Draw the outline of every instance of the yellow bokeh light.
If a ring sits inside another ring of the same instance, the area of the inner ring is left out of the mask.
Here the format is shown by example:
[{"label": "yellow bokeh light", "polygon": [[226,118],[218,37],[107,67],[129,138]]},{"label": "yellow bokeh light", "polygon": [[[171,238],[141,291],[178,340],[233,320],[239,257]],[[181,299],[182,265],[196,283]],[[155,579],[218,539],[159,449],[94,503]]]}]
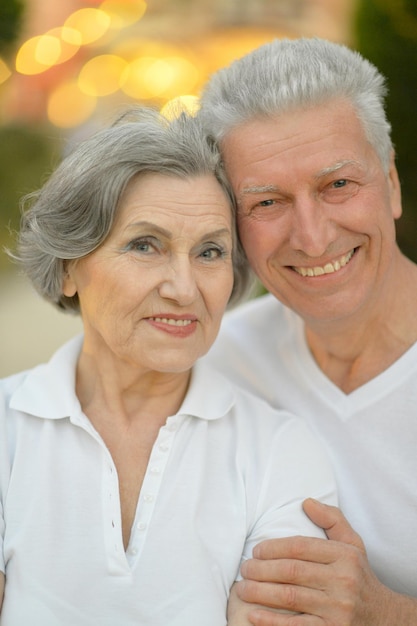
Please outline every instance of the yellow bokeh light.
[{"label": "yellow bokeh light", "polygon": [[5,61],[0,57],[0,85],[4,82],[10,77],[12,73]]},{"label": "yellow bokeh light", "polygon": [[66,128],[73,128],[83,123],[89,118],[96,108],[97,99],[80,91],[76,82],[73,81],[60,84],[51,94],[48,101],[47,111],[49,120],[57,127]]},{"label": "yellow bokeh light", "polygon": [[169,120],[175,119],[181,115],[184,111],[188,113],[193,116],[196,115],[200,107],[200,101],[198,97],[193,95],[182,95],[168,101],[165,105],[161,108],[160,113]]},{"label": "yellow bokeh light", "polygon": [[79,74],[78,83],[80,89],[83,93],[94,96],[104,96],[109,95],[117,91],[120,86],[121,77],[127,65],[126,61],[120,57],[115,55],[108,54],[95,57],[86,63]]},{"label": "yellow bokeh light", "polygon": [[146,11],[147,7],[147,3],[143,0],[105,0],[100,4],[100,9],[109,15],[111,22],[111,28],[119,30],[137,22],[142,18]]},{"label": "yellow bokeh light", "polygon": [[199,75],[197,68],[185,58],[176,56],[161,58],[149,56],[143,56],[132,61],[127,67],[122,76],[121,89],[129,96],[136,99],[147,99],[159,97],[172,98],[182,93],[192,91],[198,81]]},{"label": "yellow bokeh light", "polygon": [[187,93],[192,92],[199,80],[199,72],[195,65],[194,65],[184,57],[176,56],[170,56],[163,59],[164,63],[169,66],[169,80],[166,85],[164,90],[160,92],[164,97],[171,98],[183,93]]},{"label": "yellow bokeh light", "polygon": [[48,36],[52,36],[58,39],[60,43],[60,49],[58,58],[55,60],[55,64],[60,64],[65,62],[72,58],[78,51],[82,42],[80,33],[76,29],[65,27],[51,29],[47,34]]},{"label": "yellow bokeh light", "polygon": [[22,45],[17,54],[15,63],[16,69],[19,73],[30,75],[37,74],[45,71],[54,64],[60,55],[60,43],[58,37],[47,35],[44,35],[31,38]]},{"label": "yellow bokeh light", "polygon": [[174,79],[174,69],[163,59],[156,59],[146,71],[143,76],[143,79],[145,88],[152,97],[156,97],[160,95],[170,87]]},{"label": "yellow bokeh light", "polygon": [[60,40],[55,36],[47,35],[42,35],[44,36],[39,37],[36,47],[35,56],[35,60],[39,63],[45,66],[50,66],[54,65],[59,58],[61,51],[61,47]]},{"label": "yellow bokeh light", "polygon": [[82,45],[86,45],[96,41],[105,35],[109,28],[111,23],[111,18],[107,13],[99,9],[91,8],[83,8],[73,13],[65,22],[64,27],[70,28],[76,30],[80,33]]},{"label": "yellow bokeh light", "polygon": [[133,37],[129,36],[130,37],[123,37],[112,46],[112,53],[121,56],[131,62],[142,57],[153,57],[157,59],[165,58],[171,56],[181,56],[182,52],[181,48],[166,41],[155,40],[137,36]]},{"label": "yellow bokeh light", "polygon": [[136,99],[146,99],[154,97],[154,93],[148,89],[147,81],[147,77],[152,75],[153,68],[158,61],[157,57],[148,57],[144,56],[129,63],[122,75],[121,80],[121,89],[129,96]]}]

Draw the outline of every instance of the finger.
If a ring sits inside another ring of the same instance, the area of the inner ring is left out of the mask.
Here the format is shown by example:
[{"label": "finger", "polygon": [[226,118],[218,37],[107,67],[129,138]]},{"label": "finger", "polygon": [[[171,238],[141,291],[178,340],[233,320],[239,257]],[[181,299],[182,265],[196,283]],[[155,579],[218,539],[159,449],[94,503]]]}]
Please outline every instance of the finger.
[{"label": "finger", "polygon": [[335,559],[335,547],[331,542],[326,539],[300,536],[270,539],[263,541],[255,546],[253,550],[253,555],[255,559],[271,560],[278,559],[291,559],[308,561],[320,563],[332,563]]},{"label": "finger", "polygon": [[283,583],[317,589],[321,589],[325,587],[328,581],[328,568],[326,564],[316,563],[305,561],[289,559],[261,560],[251,559],[242,564],[241,573],[245,580],[249,580],[263,582]]},{"label": "finger", "polygon": [[309,589],[302,587],[286,584],[260,583],[256,581],[246,580],[236,584],[236,591],[239,598],[246,603],[259,605],[264,608],[268,608],[289,611],[293,613],[308,613],[312,615],[320,615],[323,611],[323,607],[327,607],[329,601],[327,596],[321,589]]},{"label": "finger", "polygon": [[355,546],[363,551],[365,550],[363,542],[360,537],[353,529],[340,510],[336,507],[324,504],[314,499],[310,498],[304,501],[303,506],[304,512],[315,524],[324,529],[329,539],[349,544]]},{"label": "finger", "polygon": [[254,626],[323,626],[323,621],[315,616],[296,614],[287,614],[273,613],[270,611],[261,609],[257,609],[249,613],[249,617],[250,623]]}]

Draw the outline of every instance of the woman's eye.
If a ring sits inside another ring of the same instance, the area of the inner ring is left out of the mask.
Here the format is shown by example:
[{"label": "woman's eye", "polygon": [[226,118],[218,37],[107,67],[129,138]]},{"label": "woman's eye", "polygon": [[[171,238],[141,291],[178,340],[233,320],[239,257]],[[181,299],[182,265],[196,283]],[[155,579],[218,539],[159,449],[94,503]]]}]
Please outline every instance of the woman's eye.
[{"label": "woman's eye", "polygon": [[155,242],[149,239],[145,239],[141,238],[142,239],[136,239],[129,243],[128,249],[143,253],[147,253],[151,252],[155,250],[156,246]]},{"label": "woman's eye", "polygon": [[212,246],[205,249],[201,252],[200,256],[204,258],[205,259],[211,260],[216,258],[220,258],[224,256],[224,251],[223,249],[216,246]]}]

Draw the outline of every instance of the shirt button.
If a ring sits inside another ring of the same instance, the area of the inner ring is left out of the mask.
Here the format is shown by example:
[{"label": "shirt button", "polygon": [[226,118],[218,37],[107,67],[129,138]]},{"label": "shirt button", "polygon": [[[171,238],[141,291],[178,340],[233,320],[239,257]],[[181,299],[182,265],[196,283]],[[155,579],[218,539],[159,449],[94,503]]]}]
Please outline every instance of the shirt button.
[{"label": "shirt button", "polygon": [[159,474],[161,470],[160,469],[159,467],[155,466],[153,467],[152,467],[150,471],[151,471],[152,474]]},{"label": "shirt button", "polygon": [[145,494],[144,497],[144,501],[148,503],[153,502],[154,498],[155,497],[151,494]]},{"label": "shirt button", "polygon": [[176,424],[178,423],[172,422],[167,425],[167,429],[172,432],[176,430],[177,430],[178,425]]},{"label": "shirt button", "polygon": [[145,530],[147,525],[143,522],[139,522],[137,525],[137,529],[140,531],[144,531]]},{"label": "shirt button", "polygon": [[165,452],[167,452],[169,449],[169,445],[164,443],[161,443],[159,446],[160,451]]},{"label": "shirt button", "polygon": [[137,553],[137,549],[133,547],[130,549],[130,553],[133,555],[136,555]]}]

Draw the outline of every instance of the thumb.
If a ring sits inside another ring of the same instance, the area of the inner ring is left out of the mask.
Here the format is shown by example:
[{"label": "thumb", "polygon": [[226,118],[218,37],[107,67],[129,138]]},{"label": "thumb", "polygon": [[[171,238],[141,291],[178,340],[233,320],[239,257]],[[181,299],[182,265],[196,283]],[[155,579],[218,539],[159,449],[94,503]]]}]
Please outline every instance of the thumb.
[{"label": "thumb", "polygon": [[341,542],[355,546],[365,553],[365,547],[361,538],[353,529],[342,513],[337,507],[324,504],[312,498],[309,498],[303,502],[303,507],[304,511],[311,521],[324,530],[328,539]]}]

